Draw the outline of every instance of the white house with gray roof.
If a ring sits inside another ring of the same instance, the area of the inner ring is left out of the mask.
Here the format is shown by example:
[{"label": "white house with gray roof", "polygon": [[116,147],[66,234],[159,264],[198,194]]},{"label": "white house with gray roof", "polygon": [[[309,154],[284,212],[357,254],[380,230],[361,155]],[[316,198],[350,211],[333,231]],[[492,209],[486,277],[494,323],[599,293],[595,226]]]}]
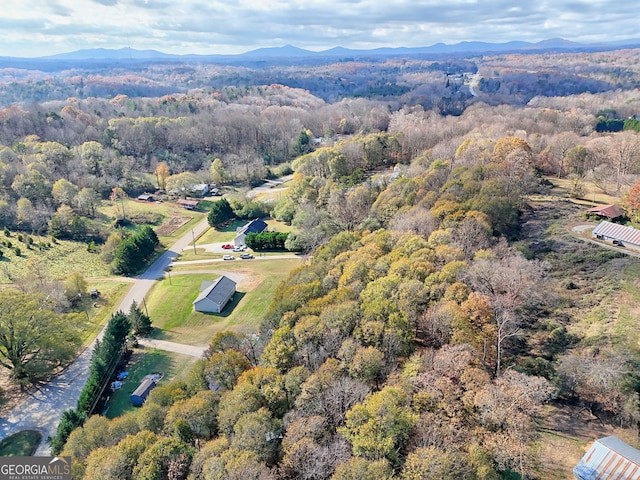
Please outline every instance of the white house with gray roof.
[{"label": "white house with gray roof", "polygon": [[213,282],[203,282],[201,288],[201,292],[193,302],[194,308],[197,312],[212,313],[220,313],[232,298],[236,291],[236,282],[223,275]]}]

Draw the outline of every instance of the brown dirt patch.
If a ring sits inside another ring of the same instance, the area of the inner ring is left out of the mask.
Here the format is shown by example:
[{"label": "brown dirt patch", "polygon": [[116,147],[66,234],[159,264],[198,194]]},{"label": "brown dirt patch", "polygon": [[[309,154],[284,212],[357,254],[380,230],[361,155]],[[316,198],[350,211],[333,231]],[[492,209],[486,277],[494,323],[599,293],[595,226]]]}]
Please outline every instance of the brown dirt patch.
[{"label": "brown dirt patch", "polygon": [[167,218],[156,230],[157,235],[162,236],[168,236],[172,234],[181,227],[191,220],[191,217],[187,216],[173,216]]}]

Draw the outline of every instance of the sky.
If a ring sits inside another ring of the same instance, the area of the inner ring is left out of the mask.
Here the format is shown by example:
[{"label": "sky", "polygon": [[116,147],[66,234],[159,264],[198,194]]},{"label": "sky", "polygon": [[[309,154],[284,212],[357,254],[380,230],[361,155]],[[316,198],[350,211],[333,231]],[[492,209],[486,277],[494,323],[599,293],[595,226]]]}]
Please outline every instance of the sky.
[{"label": "sky", "polygon": [[288,44],[314,51],[340,46],[357,49],[429,46],[440,42],[450,44],[466,41],[504,42],[515,40],[535,42],[553,38],[561,38],[584,43],[610,42],[640,37],[637,25],[638,14],[636,2],[603,0],[580,1],[576,0],[245,0],[4,0],[0,12],[0,56],[35,57],[91,48],[117,48],[152,49],[175,54],[236,54],[263,47],[276,47]]}]

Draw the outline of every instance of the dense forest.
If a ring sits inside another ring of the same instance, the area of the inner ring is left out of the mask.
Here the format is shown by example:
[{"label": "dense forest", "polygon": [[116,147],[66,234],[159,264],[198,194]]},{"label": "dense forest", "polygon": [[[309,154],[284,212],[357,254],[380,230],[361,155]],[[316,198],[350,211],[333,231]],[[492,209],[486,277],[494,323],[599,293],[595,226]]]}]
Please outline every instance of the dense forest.
[{"label": "dense forest", "polygon": [[[2,85],[4,103],[26,100],[0,109],[0,227],[89,241],[115,249],[107,228],[94,221],[94,205],[117,191],[130,196],[163,187],[168,190],[202,182],[246,186],[284,170],[295,172],[286,196],[263,207],[272,217],[294,226],[284,245],[310,256],[280,287],[261,325],[258,346],[233,333],[217,334],[186,380],[157,386],[139,411],[111,420],[95,414],[72,432],[61,453],[73,457],[74,478],[105,479],[458,479],[541,478],[539,437],[550,405],[583,406],[608,423],[636,429],[640,418],[638,364],[640,357],[636,335],[596,336],[578,326],[586,311],[600,307],[607,295],[596,288],[599,281],[611,296],[621,286],[609,277],[637,260],[564,236],[554,222],[579,210],[569,204],[540,206],[550,189],[547,177],[570,179],[569,197],[583,198],[586,182],[609,194],[623,198],[640,176],[640,136],[636,131],[600,132],[596,127],[603,118],[627,118],[638,113],[638,50],[586,54],[506,55],[468,59],[461,70],[482,76],[475,88],[449,66],[410,61],[376,65],[341,64],[286,71],[241,74],[226,66],[215,76],[207,65],[174,70],[176,84],[156,84],[169,67],[148,66],[127,80],[112,73],[104,80],[79,76],[13,80]],[[367,89],[344,89],[350,74]],[[91,90],[97,82],[110,88]]]}]

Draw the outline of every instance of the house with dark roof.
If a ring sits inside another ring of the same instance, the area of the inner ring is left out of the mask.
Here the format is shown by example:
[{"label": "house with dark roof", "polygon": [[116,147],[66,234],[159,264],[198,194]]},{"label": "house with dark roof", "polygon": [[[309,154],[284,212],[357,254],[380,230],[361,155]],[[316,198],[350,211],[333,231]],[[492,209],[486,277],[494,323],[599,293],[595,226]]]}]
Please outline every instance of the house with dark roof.
[{"label": "house with dark roof", "polygon": [[131,401],[134,406],[138,407],[142,406],[147,397],[152,389],[155,388],[157,383],[161,376],[153,374],[155,375],[146,375],[136,389],[130,396]]},{"label": "house with dark roof", "polygon": [[631,246],[636,248],[640,248],[640,230],[630,227],[606,221],[602,221],[592,232],[592,236],[601,241],[611,241],[614,245],[623,246]]},{"label": "house with dark roof", "polygon": [[266,230],[268,226],[262,219],[256,218],[245,225],[237,229],[236,234],[234,238],[234,246],[240,246],[245,245],[245,238],[248,233],[260,233]]},{"label": "house with dark roof", "polygon": [[232,298],[236,291],[236,282],[223,275],[213,282],[204,282],[201,286],[201,291],[197,298],[193,301],[194,309],[199,312],[210,313],[220,313]]},{"label": "house with dark roof", "polygon": [[640,480],[640,451],[631,446],[614,436],[610,436],[596,440],[573,470],[574,476],[576,480],[598,480],[613,479]]},{"label": "house with dark roof", "polygon": [[595,215],[599,217],[607,218],[612,220],[621,217],[625,215],[624,210],[620,206],[613,204],[609,205],[601,205],[593,207],[587,210],[588,213]]}]

